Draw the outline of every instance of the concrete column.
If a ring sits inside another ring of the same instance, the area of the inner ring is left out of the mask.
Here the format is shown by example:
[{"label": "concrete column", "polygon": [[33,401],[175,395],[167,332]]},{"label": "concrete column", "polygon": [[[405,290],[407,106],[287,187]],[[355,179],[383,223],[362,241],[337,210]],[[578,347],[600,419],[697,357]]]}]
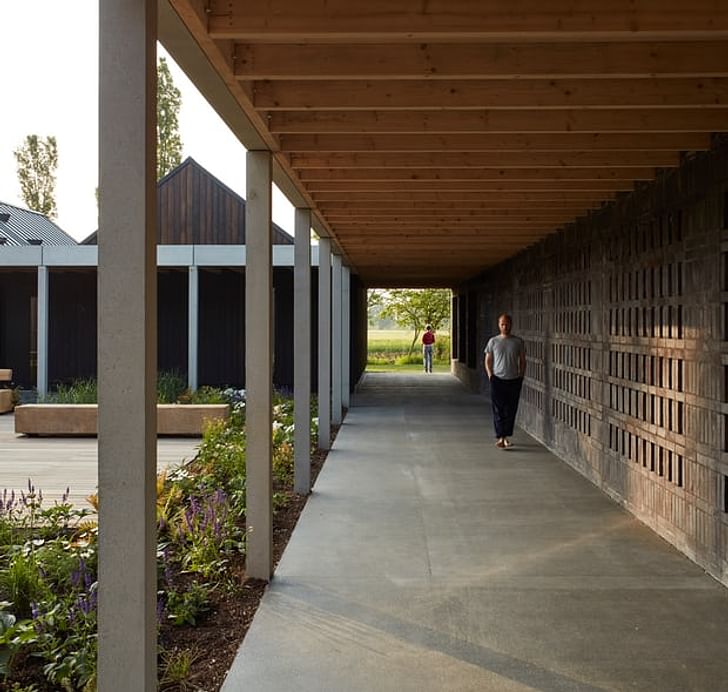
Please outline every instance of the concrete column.
[{"label": "concrete column", "polygon": [[272,250],[271,246],[272,157],[270,151],[248,151],[247,156],[247,190],[245,216],[246,239],[245,304],[246,313],[245,324],[246,354],[245,358],[247,461],[246,499],[248,535],[247,539],[246,572],[250,577],[268,580],[272,573],[272,368]]},{"label": "concrete column", "polygon": [[199,271],[197,266],[190,266],[188,269],[188,386],[191,391],[196,391],[198,388],[198,355],[199,333]]},{"label": "concrete column", "polygon": [[98,691],[103,692],[135,692],[156,690],[157,638],[156,607],[156,375],[157,371],[156,222],[156,68],[157,0],[106,0],[100,4],[100,152],[98,257],[99,495],[101,499],[99,517]]},{"label": "concrete column", "polygon": [[321,238],[319,242],[319,254],[318,337],[318,412],[319,424],[318,445],[320,449],[330,449],[331,419],[331,269],[331,247],[329,238]]},{"label": "concrete column", "polygon": [[37,341],[36,348],[37,378],[37,391],[39,396],[45,396],[48,392],[48,332],[49,296],[48,267],[40,265],[38,269],[37,280]]},{"label": "concrete column", "polygon": [[339,425],[342,420],[342,289],[342,257],[338,254],[333,254],[332,259],[332,423]]},{"label": "concrete column", "polygon": [[304,208],[296,208],[295,213],[294,307],[294,491],[306,496],[311,489],[310,457],[311,437],[310,433],[311,415],[310,399],[311,395],[311,256],[311,210]]},{"label": "concrete column", "polygon": [[350,289],[351,277],[349,267],[344,266],[342,277],[342,406],[348,409],[350,406],[350,363],[351,349],[350,344],[351,322],[351,310]]}]

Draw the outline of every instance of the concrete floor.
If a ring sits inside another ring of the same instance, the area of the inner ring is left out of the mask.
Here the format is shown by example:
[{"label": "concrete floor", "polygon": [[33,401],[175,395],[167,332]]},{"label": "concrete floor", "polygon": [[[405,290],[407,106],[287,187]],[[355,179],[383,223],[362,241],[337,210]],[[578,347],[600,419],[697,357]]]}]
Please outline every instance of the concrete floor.
[{"label": "concrete floor", "polygon": [[466,392],[451,375],[369,375],[363,383],[225,684],[224,691],[370,692],[518,690],[728,690],[728,591],[525,434],[518,431],[512,451],[496,450],[487,402]]},{"label": "concrete floor", "polygon": [[[70,487],[70,500],[78,506],[89,507],[84,498],[97,491],[98,477],[97,469],[98,459],[97,438],[58,438],[28,437],[14,434],[14,417],[12,413],[0,415],[0,494],[4,488],[17,490],[26,489],[29,477],[51,505],[53,501],[60,499],[66,488]],[[200,439],[190,438],[158,438],[158,469],[178,464],[184,459],[192,459]]]}]

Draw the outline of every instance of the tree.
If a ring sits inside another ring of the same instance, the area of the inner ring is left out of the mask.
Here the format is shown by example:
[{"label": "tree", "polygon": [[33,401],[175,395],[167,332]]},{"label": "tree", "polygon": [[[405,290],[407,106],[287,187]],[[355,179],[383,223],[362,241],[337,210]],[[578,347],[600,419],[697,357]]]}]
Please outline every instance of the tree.
[{"label": "tree", "polygon": [[157,179],[161,178],[181,163],[182,151],[182,143],[179,131],[178,117],[181,105],[181,91],[175,86],[165,58],[161,56],[157,68]]},{"label": "tree", "polygon": [[402,327],[414,329],[414,336],[407,354],[411,354],[418,339],[426,325],[431,325],[435,331],[448,319],[450,313],[451,293],[446,289],[393,289],[382,294],[381,299],[384,306],[381,315],[385,317],[390,317]]},{"label": "tree", "polygon": [[57,218],[57,209],[55,199],[55,188],[56,180],[55,173],[58,163],[57,146],[55,137],[49,136],[42,140],[38,135],[33,134],[26,137],[23,144],[13,152],[17,162],[17,172],[20,185],[22,198],[29,209],[39,212],[51,218]]}]

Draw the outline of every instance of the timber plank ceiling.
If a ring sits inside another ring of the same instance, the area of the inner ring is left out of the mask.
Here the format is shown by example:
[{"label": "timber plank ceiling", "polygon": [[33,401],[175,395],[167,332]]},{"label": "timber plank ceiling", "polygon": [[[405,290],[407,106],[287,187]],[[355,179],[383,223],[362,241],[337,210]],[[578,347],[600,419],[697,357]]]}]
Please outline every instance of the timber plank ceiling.
[{"label": "timber plank ceiling", "polygon": [[728,131],[728,0],[167,0],[256,136],[240,135],[245,147],[273,149],[277,166],[337,244],[368,286],[452,286],[507,258],[654,176],[658,169],[678,166],[683,153],[709,149],[712,133]]}]

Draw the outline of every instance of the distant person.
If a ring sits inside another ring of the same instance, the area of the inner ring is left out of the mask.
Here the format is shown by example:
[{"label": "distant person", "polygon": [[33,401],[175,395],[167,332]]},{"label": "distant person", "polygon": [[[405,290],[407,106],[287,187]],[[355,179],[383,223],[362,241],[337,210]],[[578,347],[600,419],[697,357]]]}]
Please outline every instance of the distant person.
[{"label": "distant person", "polygon": [[426,330],[422,337],[424,370],[427,374],[432,372],[433,351],[433,347],[435,340],[435,335],[431,325],[427,325]]},{"label": "distant person", "polygon": [[496,438],[496,446],[501,449],[505,449],[513,445],[508,438],[512,437],[526,365],[525,345],[521,338],[511,334],[512,320],[510,315],[503,313],[498,318],[499,335],[493,337],[489,340],[485,349],[484,366],[490,382],[491,397]]}]

